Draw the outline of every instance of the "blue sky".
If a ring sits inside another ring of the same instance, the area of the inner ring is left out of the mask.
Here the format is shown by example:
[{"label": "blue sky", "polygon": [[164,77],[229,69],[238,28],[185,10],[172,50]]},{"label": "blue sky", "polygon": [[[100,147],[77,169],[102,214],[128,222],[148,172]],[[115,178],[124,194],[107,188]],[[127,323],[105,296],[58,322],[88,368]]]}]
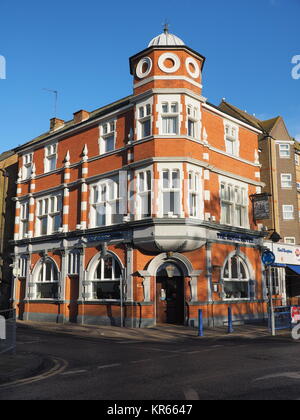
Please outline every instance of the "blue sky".
[{"label": "blue sky", "polygon": [[59,0],[44,1],[30,0],[1,0],[0,17],[0,55],[6,58],[6,80],[0,80],[0,153],[32,139],[49,129],[49,120],[54,114],[54,96],[42,88],[58,90],[59,94],[57,117],[67,120],[73,119],[73,112],[83,109],[93,110],[132,93],[132,80],[129,70],[128,58],[147,47],[150,40],[162,31],[162,24],[166,18],[170,23],[170,31],[184,40],[187,45],[207,57],[203,75],[204,95],[211,103],[218,104],[223,97],[235,105],[263,119],[268,119],[282,114],[292,135],[300,138],[300,80],[294,80],[291,76],[293,56],[300,55],[299,18],[300,14],[300,0],[207,0],[135,1]]}]

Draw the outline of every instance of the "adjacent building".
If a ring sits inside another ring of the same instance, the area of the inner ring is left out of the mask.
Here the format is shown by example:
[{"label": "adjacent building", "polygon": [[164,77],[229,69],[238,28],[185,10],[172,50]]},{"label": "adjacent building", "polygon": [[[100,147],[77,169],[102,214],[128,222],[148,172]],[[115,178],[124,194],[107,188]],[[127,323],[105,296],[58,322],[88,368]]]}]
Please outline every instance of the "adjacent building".
[{"label": "adjacent building", "polygon": [[130,58],[130,69],[133,79],[133,94],[92,112],[80,109],[68,123],[56,118],[51,120],[49,132],[18,148],[19,162],[19,175],[17,183],[15,231],[14,235],[15,261],[14,303],[20,319],[140,327],[154,326],[157,322],[197,325],[198,310],[203,309],[205,324],[222,325],[226,320],[228,305],[232,306],[235,320],[261,319],[265,318],[267,294],[261,255],[265,233],[254,223],[250,197],[265,188],[260,176],[259,141],[264,135],[262,127],[211,103],[202,94],[202,77],[205,58],[165,28],[164,33],[153,39],[146,49]]},{"label": "adjacent building", "polygon": [[256,222],[264,225],[264,229],[268,231],[268,239],[272,239],[274,234],[279,235],[278,245],[266,242],[266,246],[276,254],[276,264],[273,269],[274,294],[278,297],[279,301],[283,298],[283,303],[298,303],[300,292],[299,286],[300,282],[300,263],[299,259],[300,251],[300,225],[299,221],[300,185],[300,171],[299,160],[300,150],[299,145],[289,134],[283,118],[279,116],[270,120],[262,121],[224,101],[220,104],[222,109],[253,124],[262,131],[259,140],[259,160],[261,164],[261,179],[265,185],[261,191],[270,195],[269,217]]},{"label": "adjacent building", "polygon": [[9,151],[0,155],[0,309],[7,309],[10,304],[12,279],[12,267],[13,261],[12,254],[14,249],[10,242],[13,238],[14,233],[15,211],[14,203],[12,200],[16,195],[16,183],[18,168],[18,157],[14,151]]}]

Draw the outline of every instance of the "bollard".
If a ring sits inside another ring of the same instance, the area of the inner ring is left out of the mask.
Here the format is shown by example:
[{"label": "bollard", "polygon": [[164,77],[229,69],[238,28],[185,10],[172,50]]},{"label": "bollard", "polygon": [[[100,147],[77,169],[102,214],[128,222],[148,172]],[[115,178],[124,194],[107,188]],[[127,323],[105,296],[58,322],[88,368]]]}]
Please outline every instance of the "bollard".
[{"label": "bollard", "polygon": [[230,307],[228,307],[228,334],[232,333],[234,332],[233,328],[232,313],[232,308]]},{"label": "bollard", "polygon": [[198,310],[198,335],[199,337],[203,337],[204,336],[203,325],[203,312],[202,310]]}]

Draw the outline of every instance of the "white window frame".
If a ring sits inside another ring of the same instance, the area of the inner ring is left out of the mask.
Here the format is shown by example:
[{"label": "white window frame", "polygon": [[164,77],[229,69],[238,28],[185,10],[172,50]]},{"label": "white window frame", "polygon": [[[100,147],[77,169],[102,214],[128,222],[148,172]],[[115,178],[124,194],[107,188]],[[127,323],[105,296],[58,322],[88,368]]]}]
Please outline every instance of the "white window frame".
[{"label": "white window frame", "polygon": [[[162,129],[161,135],[175,136],[179,135],[179,125],[180,107],[180,103],[176,101],[167,101],[167,100],[161,103],[161,116],[162,124],[161,131]],[[176,126],[174,131],[171,130],[171,124],[169,127],[169,124],[170,120],[174,120]],[[165,122],[169,121],[167,125],[168,125],[168,128],[164,128]],[[174,109],[175,106],[175,111]]]},{"label": "white window frame", "polygon": [[300,158],[299,154],[295,153],[295,165],[298,166],[300,165]]},{"label": "white window frame", "polygon": [[[57,161],[58,147],[58,143],[54,143],[45,147],[44,171],[46,173],[55,171],[57,168]],[[53,161],[54,163],[54,164],[52,163]]]},{"label": "white window frame", "polygon": [[[284,205],[282,206],[283,216],[283,220],[294,220],[294,206],[292,205]],[[290,215],[287,217],[285,216]]]},{"label": "white window frame", "polygon": [[290,189],[292,188],[293,182],[292,178],[292,174],[287,173],[283,173],[282,175],[281,173],[281,188]]},{"label": "white window frame", "polygon": [[240,142],[239,141],[239,126],[229,121],[225,120],[224,123],[224,137],[225,147],[226,153],[232,156],[239,157]]},{"label": "white window frame", "polygon": [[[117,120],[115,119],[111,119],[100,124],[99,128],[100,132],[99,147],[100,151],[100,155],[101,155],[114,152],[116,149],[116,139],[117,133],[116,128]],[[113,138],[113,147],[111,150],[107,150],[107,143],[109,139],[110,139]]]},{"label": "white window frame", "polygon": [[[248,228],[249,226],[248,208],[249,206],[248,194],[248,190],[246,185],[239,185],[232,182],[221,180],[220,185],[220,196],[221,218],[221,224],[239,227]],[[237,216],[237,211],[240,211],[240,217],[243,223],[239,223]],[[236,199],[240,196],[240,200]],[[224,210],[226,207],[227,211]]]},{"label": "white window frame", "polygon": [[25,278],[27,277],[28,259],[26,255],[21,255],[19,259],[19,273],[18,277],[21,278]]},{"label": "white window frame", "polygon": [[76,250],[78,249],[69,251],[68,256],[68,275],[71,276],[78,276],[80,273],[80,258],[81,254],[80,250]]},{"label": "white window frame", "polygon": [[189,170],[188,175],[188,205],[189,217],[192,218],[200,218],[200,195],[201,189],[200,185],[201,181],[201,176],[200,172],[192,170]]},{"label": "white window frame", "polygon": [[[90,300],[95,301],[111,301],[118,302],[121,300],[119,299],[98,299],[94,290],[94,285],[100,284],[103,283],[114,283],[118,286],[121,286],[122,274],[122,267],[120,263],[116,258],[115,256],[109,253],[106,258],[108,258],[112,259],[112,277],[110,278],[106,278],[104,277],[105,269],[105,258],[100,258],[98,263],[95,267],[93,271],[92,278],[89,279],[91,283],[91,296]],[[117,278],[115,275],[116,271],[116,264],[118,264],[120,271],[120,277]],[[96,277],[99,265],[100,264],[101,264],[101,268],[100,269],[101,273],[101,277],[100,279]]]},{"label": "white window frame", "polygon": [[[250,288],[250,280],[251,280],[249,267],[248,266],[246,262],[240,255],[235,254],[228,257],[226,261],[222,270],[222,278],[224,290],[223,295],[223,300],[225,301],[240,300],[249,301],[251,297]],[[225,293],[225,289],[226,283],[235,283],[233,282],[240,283],[247,283],[248,285],[248,296],[247,298],[235,297],[226,297]],[[234,258],[238,259],[237,260],[237,273],[238,277],[233,279],[232,274],[232,269],[231,260]],[[241,277],[241,265],[243,265],[245,271],[246,277],[245,279]],[[228,267],[229,271],[228,273],[228,277],[225,277],[225,269],[228,262]]]},{"label": "white window frame", "polygon": [[[162,201],[162,213],[163,217],[181,217],[182,213],[182,177],[180,169],[176,168],[165,168],[160,172],[161,179]],[[169,197],[171,193],[178,197],[178,201],[177,204],[174,200],[174,212],[171,211],[167,213],[165,213],[164,205],[165,201],[165,197],[168,193]],[[173,185],[173,173],[178,173],[178,186]],[[167,188],[164,184],[164,173],[168,173],[168,185]],[[178,214],[175,213],[176,203],[178,207]]]},{"label": "white window frame", "polygon": [[[56,194],[49,196],[45,197],[41,197],[37,199],[36,213],[36,236],[42,236],[51,235],[59,233],[62,228],[62,213],[63,201],[62,194]],[[55,227],[55,218],[59,216],[60,218],[60,225],[56,231]],[[43,224],[42,220],[46,220],[46,233],[42,233]]]},{"label": "white window frame", "polygon": [[[140,140],[152,136],[153,111],[153,99],[150,100],[139,104],[137,104],[136,114],[137,126],[137,139]],[[144,135],[143,131],[143,127],[145,123],[146,123],[149,122],[150,129],[148,134]]]},{"label": "white window frame", "polygon": [[26,238],[26,235],[28,235],[29,229],[29,202],[27,201],[25,202],[21,202],[20,205],[20,218],[19,233],[20,239],[22,239]]},{"label": "white window frame", "polygon": [[[152,218],[152,200],[153,196],[152,192],[153,174],[151,169],[145,169],[136,173],[136,180],[137,186],[136,184],[137,198],[137,218],[138,220],[146,218]],[[143,210],[146,206],[150,211],[146,216],[146,213],[143,213]]]},{"label": "white window frame", "polygon": [[291,149],[290,144],[285,144],[281,143],[283,144],[279,144],[279,154],[280,158],[282,158],[289,159],[291,156]]},{"label": "white window frame", "polygon": [[23,162],[22,175],[22,179],[25,180],[31,178],[32,173],[33,161],[33,153],[30,153],[23,155]]},{"label": "white window frame", "polygon": [[284,242],[285,244],[294,245],[296,244],[296,238],[294,237],[284,237]]},{"label": "white window frame", "polygon": [[[59,300],[59,291],[60,273],[56,263],[53,259],[47,258],[46,260],[42,261],[39,265],[38,269],[35,273],[34,278],[34,282],[33,295],[30,299],[36,300],[36,299],[45,301],[50,300]],[[39,296],[38,289],[39,285],[55,285],[57,288],[57,297],[53,297],[45,298]],[[46,268],[46,264],[48,264],[51,263],[50,279],[46,278],[47,271]],[[57,279],[55,279],[55,272],[57,275]]]},{"label": "white window frame", "polygon": [[[186,132],[188,137],[194,140],[200,140],[201,134],[201,113],[200,102],[193,99],[187,96],[185,97],[186,107]],[[190,122],[193,126],[193,133],[189,133],[189,126]]]},{"label": "white window frame", "polygon": [[[121,200],[119,194],[119,184],[114,180],[110,179],[106,179],[90,186],[90,228],[94,228],[104,226],[109,226],[118,223],[117,219],[121,219],[120,208],[120,204]],[[102,214],[105,215],[105,223],[101,224],[98,224],[97,219],[97,212],[101,211],[101,209],[105,209]],[[116,209],[116,214],[114,214],[114,209]],[[115,215],[115,221],[113,220]]]}]

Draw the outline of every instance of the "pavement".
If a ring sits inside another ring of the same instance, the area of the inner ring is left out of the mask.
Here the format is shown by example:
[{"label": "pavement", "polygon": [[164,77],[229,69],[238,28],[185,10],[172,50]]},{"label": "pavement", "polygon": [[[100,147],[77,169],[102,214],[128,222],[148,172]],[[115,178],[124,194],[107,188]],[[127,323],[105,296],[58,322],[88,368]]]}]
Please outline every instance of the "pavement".
[{"label": "pavement", "polygon": [[[27,321],[17,321],[17,332],[31,331],[36,334],[44,332],[65,335],[85,339],[93,339],[97,340],[101,339],[107,341],[125,343],[178,343],[186,343],[197,340],[202,340],[209,344],[214,344],[217,342],[230,342],[235,343],[243,341],[247,343],[255,340],[259,340],[265,342],[277,340],[292,341],[290,331],[278,331],[276,337],[271,337],[270,333],[265,325],[242,325],[234,327],[234,333],[228,334],[226,328],[205,329],[204,337],[198,337],[198,330],[182,326],[160,325],[152,328],[140,329],[135,329],[106,326],[86,326],[74,324],[63,324],[43,323]],[[54,368],[52,360],[38,354],[30,352],[22,352],[18,351],[18,340],[17,342],[17,350],[15,355],[4,354],[0,355],[0,388],[30,378],[38,377],[45,372]]]}]

